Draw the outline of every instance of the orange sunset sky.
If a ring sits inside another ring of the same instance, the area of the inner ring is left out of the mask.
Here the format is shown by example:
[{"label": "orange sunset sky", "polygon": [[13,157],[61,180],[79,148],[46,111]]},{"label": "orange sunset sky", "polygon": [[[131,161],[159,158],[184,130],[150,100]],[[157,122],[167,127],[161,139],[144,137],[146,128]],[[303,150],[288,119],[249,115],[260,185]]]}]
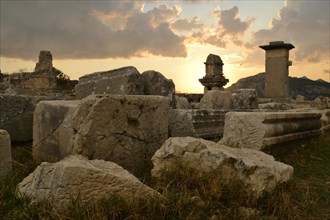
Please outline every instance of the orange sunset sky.
[{"label": "orange sunset sky", "polygon": [[125,66],[134,66],[141,72],[148,70],[155,70],[174,80],[177,92],[203,93],[203,87],[197,80],[205,75],[203,63],[209,53],[220,55],[224,63],[224,75],[230,80],[229,85],[241,78],[256,74],[264,71],[264,51],[258,46],[280,40],[293,44],[296,48],[290,51],[290,58],[293,62],[290,72],[290,76],[300,77],[305,76],[313,80],[320,79],[330,81],[329,52],[329,0],[309,1],[297,0],[255,1],[244,0],[238,1],[194,1],[190,0],[182,1],[69,1],[57,0],[45,1],[12,1],[0,0],[0,31],[0,68],[2,73],[8,73],[33,70],[40,50],[50,50],[53,55],[53,65],[74,79],[93,72],[113,69]]}]

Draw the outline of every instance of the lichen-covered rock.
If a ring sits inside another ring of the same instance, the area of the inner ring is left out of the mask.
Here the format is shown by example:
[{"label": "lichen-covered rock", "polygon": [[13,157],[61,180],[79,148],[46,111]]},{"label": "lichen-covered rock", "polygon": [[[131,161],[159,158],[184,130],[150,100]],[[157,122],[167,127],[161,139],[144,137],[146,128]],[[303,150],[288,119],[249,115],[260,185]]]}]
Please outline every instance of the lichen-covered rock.
[{"label": "lichen-covered rock", "polygon": [[201,100],[199,105],[199,109],[232,109],[232,102],[231,97],[232,93],[228,91],[211,90],[206,93]]},{"label": "lichen-covered rock", "polygon": [[258,107],[257,100],[257,93],[255,89],[237,89],[234,94],[233,92],[231,99],[232,97],[233,108],[236,110],[248,110],[255,109]]},{"label": "lichen-covered rock", "polygon": [[92,203],[102,199],[110,198],[115,195],[119,196],[128,201],[143,197],[161,197],[158,193],[142,183],[134,176],[117,164],[108,161],[98,160],[88,160],[82,156],[77,155],[75,156],[70,156],[58,162],[54,163],[43,162],[36,170],[23,180],[17,187],[18,194],[22,196],[27,196],[31,198],[33,202],[47,200],[51,201],[56,208],[63,209],[68,208],[73,199],[78,198],[82,204]]},{"label": "lichen-covered rock", "polygon": [[155,151],[165,142],[168,137],[168,116],[170,107],[169,98],[160,96],[132,96],[110,95],[94,95],[83,99],[72,116],[72,128],[75,133],[73,147],[73,153],[83,155],[90,159],[102,159],[115,162],[131,172],[136,174],[144,171]]},{"label": "lichen-covered rock", "polygon": [[10,137],[7,131],[5,130],[1,130],[0,128],[0,178],[9,174],[12,172],[12,163],[11,146]]},{"label": "lichen-covered rock", "polygon": [[246,186],[246,190],[254,192],[257,197],[264,192],[272,191],[278,184],[288,181],[291,177],[293,173],[293,167],[279,162],[275,161],[273,157],[263,152],[250,149],[241,149],[233,148],[218,144],[214,142],[204,140],[190,137],[175,137],[173,138],[169,138],[155,154],[152,158],[154,166],[152,170],[152,175],[156,177],[161,177],[164,172],[175,169],[180,164],[186,165],[201,172],[217,172],[225,178],[229,179],[234,177],[239,179]]}]

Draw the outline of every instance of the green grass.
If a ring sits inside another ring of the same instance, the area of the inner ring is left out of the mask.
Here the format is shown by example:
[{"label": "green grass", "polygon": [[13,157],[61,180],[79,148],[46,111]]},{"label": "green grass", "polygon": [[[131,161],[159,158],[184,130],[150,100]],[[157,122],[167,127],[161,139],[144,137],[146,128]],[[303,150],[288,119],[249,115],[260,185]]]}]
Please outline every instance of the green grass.
[{"label": "green grass", "polygon": [[[274,147],[269,152],[278,160],[291,165],[295,168],[294,177],[286,184],[281,185],[272,193],[267,194],[260,198],[255,198],[250,194],[244,191],[244,185],[235,179],[225,180],[217,172],[201,175],[188,167],[179,167],[174,171],[166,173],[161,180],[156,180],[149,175],[145,175],[142,181],[162,194],[167,200],[151,200],[144,199],[127,202],[116,196],[87,205],[81,204],[78,198],[72,201],[69,211],[57,210],[51,203],[45,202],[31,205],[29,198],[19,198],[15,196],[15,188],[19,182],[36,168],[37,164],[33,163],[31,155],[31,144],[13,147],[13,174],[5,178],[0,185],[0,219],[330,219],[330,134],[316,138]],[[242,209],[252,213],[249,218],[243,214]]]}]

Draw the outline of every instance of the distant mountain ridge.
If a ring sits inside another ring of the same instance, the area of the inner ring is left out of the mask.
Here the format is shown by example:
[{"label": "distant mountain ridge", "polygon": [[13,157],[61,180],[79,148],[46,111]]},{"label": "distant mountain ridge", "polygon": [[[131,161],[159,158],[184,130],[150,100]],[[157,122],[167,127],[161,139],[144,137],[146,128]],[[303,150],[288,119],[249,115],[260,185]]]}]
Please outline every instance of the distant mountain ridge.
[{"label": "distant mountain ridge", "polygon": [[[325,96],[330,97],[330,83],[323,80],[310,80],[305,76],[300,78],[294,77],[289,77],[289,94],[291,98],[296,98],[297,95],[302,95],[308,100],[313,100],[319,96]],[[257,90],[258,97],[264,97],[264,91],[265,73],[258,73],[260,74],[240,79],[225,90],[234,92],[237,89],[249,88],[253,88]]]}]

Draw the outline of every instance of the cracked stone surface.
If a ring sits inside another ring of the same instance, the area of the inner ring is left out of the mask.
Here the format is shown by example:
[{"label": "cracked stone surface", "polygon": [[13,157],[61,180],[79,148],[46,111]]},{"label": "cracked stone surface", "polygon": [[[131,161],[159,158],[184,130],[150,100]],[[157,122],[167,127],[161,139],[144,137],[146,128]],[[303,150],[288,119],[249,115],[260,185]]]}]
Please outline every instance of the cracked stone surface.
[{"label": "cracked stone surface", "polygon": [[90,159],[102,159],[114,162],[122,166],[129,171],[135,174],[141,173],[151,163],[150,160],[155,151],[161,147],[168,137],[168,117],[170,106],[170,102],[169,98],[160,96],[98,95],[93,95],[83,99],[78,106],[71,119],[72,127],[74,134],[74,138],[72,141],[73,147],[72,154],[80,154],[85,156]]},{"label": "cracked stone surface", "polygon": [[80,155],[71,155],[60,161],[55,163],[44,162],[32,173],[21,182],[17,187],[18,195],[23,195],[31,197],[32,202],[41,201],[44,199],[50,200],[56,208],[65,209],[69,206],[72,198],[78,198],[84,204],[94,202],[101,199],[105,199],[115,195],[121,196],[124,200],[131,200],[143,197],[147,197],[151,199],[155,197],[161,197],[159,193],[140,182],[138,179],[120,166],[112,162],[100,160],[89,160]]},{"label": "cracked stone surface", "polygon": [[232,109],[232,102],[231,97],[232,93],[228,91],[210,90],[212,91],[208,91],[203,97],[200,102],[199,108],[202,109]]},{"label": "cracked stone surface", "polygon": [[[61,136],[61,132],[64,128],[65,124],[62,123],[68,114],[72,114],[80,101],[76,100],[65,101],[63,100],[53,100],[51,101],[43,101],[39,102],[35,109],[33,120],[33,157],[35,161],[43,161],[54,162],[59,160],[63,158],[68,155],[67,151],[65,146],[70,146],[66,139]],[[63,146],[62,148],[59,146]]]},{"label": "cracked stone surface", "polygon": [[156,177],[161,177],[164,171],[174,169],[181,163],[189,166],[201,172],[217,172],[225,178],[235,177],[241,180],[245,186],[247,191],[252,191],[257,197],[266,191],[271,191],[279,184],[288,181],[291,177],[293,173],[293,167],[277,161],[271,156],[263,152],[251,149],[243,149],[233,148],[202,139],[190,137],[172,137],[174,138],[169,138],[155,154],[152,158],[152,160],[154,167],[152,170],[152,175]]}]

